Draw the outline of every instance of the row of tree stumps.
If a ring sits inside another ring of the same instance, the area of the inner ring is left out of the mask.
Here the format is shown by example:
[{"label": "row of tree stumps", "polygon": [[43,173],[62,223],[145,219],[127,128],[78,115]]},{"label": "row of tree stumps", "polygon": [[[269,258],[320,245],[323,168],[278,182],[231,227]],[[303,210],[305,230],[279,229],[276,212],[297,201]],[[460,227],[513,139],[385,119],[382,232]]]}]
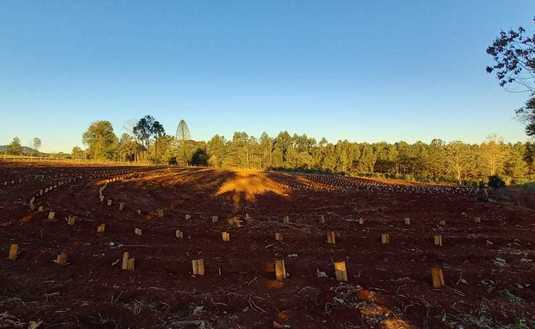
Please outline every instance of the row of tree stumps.
[{"label": "row of tree stumps", "polygon": [[[334,262],[335,277],[339,281],[348,281],[347,267],[345,261]],[[275,278],[280,281],[287,278],[286,268],[284,259],[276,259],[274,263],[275,265]],[[444,284],[444,280],[442,270],[438,267],[432,267],[432,280],[434,288],[441,288]],[[135,258],[129,257],[129,252],[124,252],[122,260],[122,269],[128,271],[134,271],[135,265]],[[204,264],[204,259],[196,259],[192,261],[192,274],[201,276],[205,275]],[[8,256],[9,260],[16,260],[18,255],[19,249],[18,244],[11,244]],[[335,231],[328,231],[326,234],[326,243],[330,245],[335,245],[337,235]],[[61,252],[54,261],[54,262],[60,265],[67,265],[67,253]],[[381,244],[388,245],[391,241],[389,233],[381,233]],[[442,246],[442,235],[433,235],[433,241],[435,246]],[[222,241],[226,242],[230,241],[230,232],[221,232],[221,237]],[[75,221],[76,217],[72,216],[67,216],[67,225],[75,225]],[[283,234],[277,231],[274,235],[275,241],[283,241]],[[97,228],[97,233],[105,233],[106,224],[100,224]],[[177,239],[183,239],[184,234],[181,230],[176,230],[175,235]],[[134,235],[142,236],[142,230],[139,228],[134,228]],[[53,213],[49,213],[49,218],[53,219]]]},{"label": "row of tree stumps", "polygon": [[[345,261],[337,261],[333,263],[336,280],[343,282],[348,281],[347,265]],[[275,280],[282,281],[288,278],[285,261],[284,259],[275,259],[274,264]],[[433,287],[440,288],[444,286],[444,277],[441,267],[432,267],[431,271]],[[122,258],[121,269],[125,271],[135,271],[135,258],[131,257],[128,252],[124,252]],[[196,276],[205,276],[205,264],[204,259],[192,259],[192,273]],[[105,198],[103,192],[107,188],[108,184],[120,180],[120,176],[106,180],[106,183],[99,188],[99,201],[104,204]],[[336,241],[337,235],[335,231],[328,231],[326,234],[326,242],[330,245],[336,245]],[[8,259],[15,260],[18,254],[18,244],[11,244],[9,251]],[[56,256],[54,262],[60,265],[67,265],[67,254],[63,252]],[[389,233],[381,233],[381,243],[386,245],[391,243],[391,238]],[[442,246],[442,235],[434,235],[433,239],[435,246]],[[76,216],[66,216],[67,225],[75,225],[76,221]],[[221,239],[225,242],[230,241],[230,232],[221,232]],[[106,230],[106,224],[101,224],[97,226],[97,233],[104,233]],[[277,231],[274,237],[276,241],[283,241],[283,234]],[[181,230],[176,230],[175,235],[177,239],[183,239],[184,234]],[[140,236],[144,233],[137,226],[134,230],[135,235]],[[51,210],[48,215],[48,219],[53,220],[56,214]],[[290,224],[289,216],[285,216],[282,220],[284,224]],[[119,211],[123,211],[126,204],[123,202],[119,202]],[[158,209],[157,212],[158,217],[163,217],[164,213],[163,209]],[[404,225],[411,225],[410,218],[404,218]],[[107,199],[106,206],[111,207],[113,203],[112,199]],[[212,223],[218,222],[218,216],[212,216]],[[320,216],[320,223],[325,224],[325,216]],[[361,217],[358,221],[359,225],[364,225],[364,221]],[[190,215],[185,215],[186,220],[192,219]],[[222,274],[220,268],[218,273]]]},{"label": "row of tree stumps", "polygon": [[[347,265],[345,261],[338,261],[333,263],[336,280],[341,282],[348,281]],[[275,259],[274,263],[275,279],[279,281],[285,280],[288,276],[286,272],[286,267],[284,259]],[[438,267],[433,267],[431,272],[433,287],[440,288],[444,286],[444,279],[442,269]],[[194,259],[192,262],[192,273],[196,276],[205,276],[205,268],[204,259]],[[124,252],[122,259],[122,270],[127,271],[134,271],[135,267],[135,258],[130,257],[129,252]],[[12,244],[9,249],[8,259],[12,260],[16,260],[19,252],[19,248],[18,244]],[[330,245],[336,245],[337,235],[336,231],[328,231],[326,234],[326,243]],[[60,265],[67,265],[67,254],[62,252],[56,258],[54,262]],[[389,233],[381,233],[381,244],[386,245],[391,244],[391,238]],[[433,235],[433,242],[435,246],[441,247],[443,242],[441,235]],[[220,233],[222,241],[229,242],[231,237],[229,232],[224,231]],[[75,225],[76,221],[76,216],[67,216],[66,221],[68,225]],[[274,235],[275,241],[284,241],[283,234],[277,231]],[[104,233],[106,228],[106,224],[101,224],[97,226],[97,233]],[[175,230],[175,237],[178,239],[184,239],[184,233],[180,230]],[[135,227],[134,234],[141,237],[143,233],[142,229]],[[50,211],[47,218],[54,219],[55,213]],[[217,222],[217,216],[213,216],[211,222]],[[407,225],[407,218],[405,222]]]},{"label": "row of tree stumps", "polygon": [[[60,177],[61,179],[53,184],[41,189],[32,196],[28,202],[29,209],[33,211],[44,212],[46,208],[42,205],[36,208],[35,204],[38,198],[44,197],[49,193],[65,185],[73,184],[84,177],[78,174],[71,174],[73,175],[61,176],[52,176],[56,178]],[[129,175],[127,170],[104,170],[91,172],[86,176],[90,178],[107,177],[105,185],[106,187],[108,183],[121,180]],[[13,261],[17,259],[20,252],[18,244],[15,243],[10,245],[8,253],[8,259]],[[67,265],[68,255],[63,251],[57,255],[53,262],[59,265]],[[66,223],[72,227],[76,224],[77,216],[69,215],[65,217]],[[46,218],[50,221],[56,220],[56,211],[49,210]],[[102,224],[97,227],[97,232],[101,233],[105,232],[105,224]],[[99,190],[100,199],[102,200],[104,187]],[[119,206],[121,211],[124,207],[124,202]],[[23,183],[22,178],[18,183]]]},{"label": "row of tree stumps", "polygon": [[[347,282],[348,278],[347,265],[345,261],[334,261],[333,265],[336,280],[340,282]],[[288,278],[284,259],[274,259],[274,264],[275,280],[282,281]],[[441,268],[436,266],[431,269],[433,288],[442,288],[444,284],[443,272]],[[205,276],[205,264],[204,259],[192,259],[192,274],[195,276]],[[129,257],[128,252],[123,252],[122,269],[126,271],[134,271],[134,259]],[[330,245],[336,245],[337,232],[329,230],[326,234],[326,242]],[[384,246],[390,244],[391,238],[389,233],[381,233],[381,242]],[[434,234],[433,239],[434,246],[442,247],[442,235]],[[226,242],[230,242],[230,233],[225,231],[220,233],[222,241]],[[104,202],[104,197],[103,192],[107,187],[107,182],[99,191],[99,196],[100,202]],[[277,231],[274,235],[275,241],[284,241],[283,234]],[[177,239],[183,239],[185,234],[181,230],[177,229],[175,235]],[[164,218],[164,209],[157,209],[156,213],[159,218]],[[290,225],[290,217],[285,215],[282,219],[283,224]],[[142,230],[139,228],[134,228],[134,235],[142,236]],[[234,221],[229,221],[229,224],[239,226],[241,222],[239,219]],[[411,218],[404,218],[403,222],[408,227],[411,223]],[[218,216],[211,216],[211,223],[217,223],[219,218]],[[320,224],[326,224],[325,215],[320,215]],[[125,203],[121,202],[119,206],[119,211],[123,211],[125,207]],[[358,224],[363,225],[365,220],[359,217]],[[186,221],[191,219],[191,215],[187,214],[184,217]],[[108,198],[107,206],[112,206],[112,200]],[[441,221],[439,225],[445,225],[445,221]],[[218,268],[218,272],[221,276],[221,268]],[[246,213],[245,218],[251,218]],[[141,210],[137,210],[139,215]]]}]

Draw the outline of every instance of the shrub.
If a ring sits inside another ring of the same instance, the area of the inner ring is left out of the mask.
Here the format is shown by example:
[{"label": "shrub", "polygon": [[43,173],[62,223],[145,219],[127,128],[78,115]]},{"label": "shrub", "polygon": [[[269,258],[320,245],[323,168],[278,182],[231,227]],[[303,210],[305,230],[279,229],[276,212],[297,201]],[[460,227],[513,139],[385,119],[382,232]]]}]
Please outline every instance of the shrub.
[{"label": "shrub", "polygon": [[503,179],[496,175],[489,177],[488,184],[489,187],[497,189],[505,187],[506,184],[505,183]]}]

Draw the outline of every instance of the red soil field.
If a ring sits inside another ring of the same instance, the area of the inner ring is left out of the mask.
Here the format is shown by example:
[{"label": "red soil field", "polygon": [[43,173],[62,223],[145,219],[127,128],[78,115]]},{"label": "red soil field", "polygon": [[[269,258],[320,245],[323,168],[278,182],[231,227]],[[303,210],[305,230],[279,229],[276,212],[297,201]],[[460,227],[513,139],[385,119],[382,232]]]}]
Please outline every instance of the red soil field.
[{"label": "red soil field", "polygon": [[[535,211],[523,207],[491,202],[478,202],[472,191],[430,186],[401,186],[356,178],[197,168],[103,167],[64,165],[46,166],[4,163],[0,167],[0,328],[474,328],[531,328],[535,323]],[[348,282],[336,282],[333,264],[337,261],[346,261]],[[446,285],[438,289],[432,288],[431,267],[441,267]],[[275,280],[274,259],[284,259],[288,277],[282,281]],[[121,257],[126,250],[135,260],[135,271],[121,270]],[[202,276],[192,274],[193,259],[204,259],[206,274]],[[19,244],[16,260],[8,260],[10,244]],[[336,231],[336,245],[326,244],[326,233]],[[64,251],[68,264],[60,265],[53,261]],[[381,233],[390,233],[391,244],[381,245]],[[442,234],[443,246],[434,246],[434,234]],[[222,241],[221,232],[230,232],[230,241]],[[76,216],[74,226],[67,223],[67,216]],[[282,233],[283,241],[275,241],[274,233]],[[106,224],[105,232],[97,233],[99,224]],[[183,240],[176,237],[176,230],[183,231]],[[45,194],[43,189],[55,185],[55,189]],[[55,212],[55,219],[47,219],[50,211]],[[133,234],[136,227],[142,230],[142,235]],[[30,199],[36,195],[32,210]]]}]

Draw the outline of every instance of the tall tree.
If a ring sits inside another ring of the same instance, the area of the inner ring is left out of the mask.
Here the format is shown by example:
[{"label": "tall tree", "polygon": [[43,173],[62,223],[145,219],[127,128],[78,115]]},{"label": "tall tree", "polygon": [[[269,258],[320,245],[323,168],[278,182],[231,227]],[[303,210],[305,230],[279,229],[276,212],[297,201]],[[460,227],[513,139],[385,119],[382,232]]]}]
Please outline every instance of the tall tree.
[{"label": "tall tree", "polygon": [[[487,49],[487,53],[493,57],[495,64],[487,67],[487,72],[495,74],[499,82],[500,86],[512,91],[529,93],[529,99],[524,107],[516,111],[527,121],[526,132],[529,136],[535,136],[535,33],[531,34],[526,31],[522,26],[517,29],[506,32],[502,31],[492,44]],[[533,23],[535,23],[534,17]]]},{"label": "tall tree", "polygon": [[492,135],[488,137],[486,142],[482,144],[480,148],[481,152],[481,157],[483,161],[483,167],[486,168],[486,172],[488,176],[500,175],[506,155],[504,147],[503,142],[497,135]]},{"label": "tall tree", "polygon": [[506,157],[504,165],[504,171],[505,175],[511,179],[513,183],[521,183],[527,181],[526,176],[529,169],[528,164],[524,160],[524,155],[526,151],[526,146],[521,143],[517,143],[509,146],[511,150]]},{"label": "tall tree", "polygon": [[94,121],[83,135],[83,142],[88,146],[90,158],[96,160],[109,160],[114,159],[118,140],[114,132],[112,124],[108,121]]},{"label": "tall tree", "polygon": [[191,140],[191,134],[188,126],[185,120],[180,120],[180,121],[177,127],[176,134],[176,138],[178,143],[178,147],[182,150],[182,157],[186,162],[188,157],[187,154],[189,153],[188,146],[188,141]]},{"label": "tall tree", "polygon": [[208,164],[215,167],[222,167],[224,160],[226,156],[226,141],[224,137],[219,135],[214,135],[208,143],[207,147],[208,151]]},{"label": "tall tree", "polygon": [[134,135],[141,141],[144,146],[148,149],[150,145],[150,140],[153,134],[153,128],[155,120],[152,116],[148,115],[140,119],[134,127],[133,130]]},{"label": "tall tree", "polygon": [[71,152],[71,155],[72,159],[77,160],[85,160],[87,157],[86,152],[82,150],[79,146],[74,146]]},{"label": "tall tree", "polygon": [[468,168],[469,168],[472,161],[471,156],[471,151],[469,146],[459,141],[449,143],[446,147],[446,162],[451,173],[452,173],[459,184],[461,183]]},{"label": "tall tree", "polygon": [[7,152],[8,154],[17,155],[21,155],[22,153],[22,147],[21,142],[19,137],[14,137],[12,141],[8,146],[7,148]]},{"label": "tall tree", "polygon": [[180,120],[180,121],[177,127],[176,136],[177,140],[183,142],[191,139],[191,134],[188,126],[185,120]]},{"label": "tall tree", "polygon": [[38,151],[41,147],[42,146],[42,142],[40,138],[36,137],[34,137],[32,141],[33,147],[34,149]]},{"label": "tall tree", "polygon": [[152,127],[151,126],[151,131],[154,136],[155,140],[155,155],[157,159],[158,157],[158,143],[160,139],[161,138],[165,136],[165,130],[162,124],[158,121],[154,121]]},{"label": "tall tree", "polygon": [[272,165],[273,142],[271,137],[265,132],[264,131],[261,135],[259,143],[262,151],[262,155],[261,168],[266,169],[271,167]]},{"label": "tall tree", "polygon": [[117,149],[117,154],[118,158],[122,161],[135,161],[138,155],[143,149],[142,145],[138,144],[134,138],[127,133],[123,133],[119,142]]}]

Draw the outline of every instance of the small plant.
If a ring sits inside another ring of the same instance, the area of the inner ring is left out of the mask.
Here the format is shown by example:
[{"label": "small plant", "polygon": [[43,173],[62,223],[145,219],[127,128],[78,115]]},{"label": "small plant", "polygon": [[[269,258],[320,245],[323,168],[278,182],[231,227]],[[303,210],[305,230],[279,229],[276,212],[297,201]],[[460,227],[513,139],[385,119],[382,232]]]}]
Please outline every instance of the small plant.
[{"label": "small plant", "polygon": [[489,177],[488,184],[489,187],[497,189],[505,187],[505,183],[503,179],[496,175]]}]

